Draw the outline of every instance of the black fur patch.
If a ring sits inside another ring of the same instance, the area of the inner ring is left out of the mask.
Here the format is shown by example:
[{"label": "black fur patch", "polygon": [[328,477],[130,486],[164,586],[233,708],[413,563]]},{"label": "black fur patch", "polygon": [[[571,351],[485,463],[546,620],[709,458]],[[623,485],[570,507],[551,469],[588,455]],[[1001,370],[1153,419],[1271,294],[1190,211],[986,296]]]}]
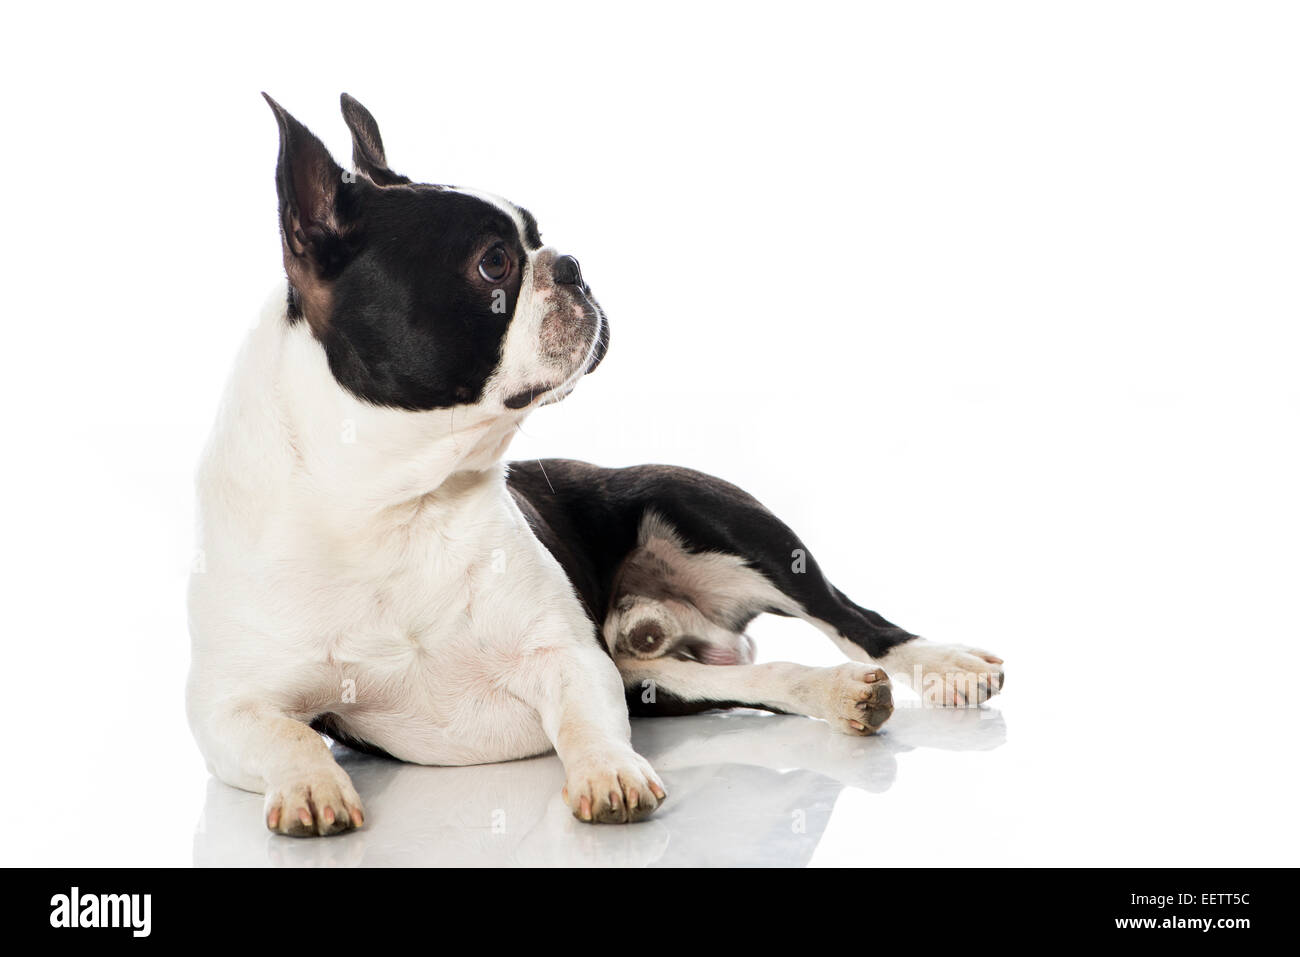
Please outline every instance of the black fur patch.
[{"label": "black fur patch", "polygon": [[[718,551],[740,557],[813,616],[834,626],[841,634],[878,660],[893,647],[916,636],[855,603],[828,581],[810,553],[794,532],[747,492],[720,479],[689,469],[654,464],[609,470],[570,459],[512,463],[507,482],[534,531],[566,571],[595,626],[601,626],[612,602],[615,579],[624,559],[636,545],[641,522],[647,511],[653,511],[670,523],[692,551]],[[748,622],[729,623],[740,628]]]},{"label": "black fur patch", "polygon": [[[489,377],[500,362],[502,345],[517,303],[526,254],[513,219],[494,206],[478,198],[446,190],[408,186],[376,187],[361,179],[343,189],[357,196],[350,222],[355,253],[338,272],[331,289],[332,309],[320,335],[335,379],[352,393],[375,404],[421,410],[478,402]],[[503,243],[512,260],[511,272],[499,286],[488,282],[477,272],[480,259],[497,242]]]},{"label": "black fur patch", "polygon": [[393,758],[389,753],[375,745],[353,736],[344,730],[337,715],[329,712],[316,717],[311,721],[309,726],[315,731],[326,735],[335,741],[361,753],[384,757]]},{"label": "black fur patch", "polygon": [[680,697],[663,688],[657,688],[654,701],[648,703],[642,700],[642,690],[636,686],[625,688],[625,696],[630,716],[638,717],[659,717],[693,715],[713,710],[726,710],[736,708],[750,708],[767,711],[777,714],[789,713],[768,704],[736,701],[689,700]]}]

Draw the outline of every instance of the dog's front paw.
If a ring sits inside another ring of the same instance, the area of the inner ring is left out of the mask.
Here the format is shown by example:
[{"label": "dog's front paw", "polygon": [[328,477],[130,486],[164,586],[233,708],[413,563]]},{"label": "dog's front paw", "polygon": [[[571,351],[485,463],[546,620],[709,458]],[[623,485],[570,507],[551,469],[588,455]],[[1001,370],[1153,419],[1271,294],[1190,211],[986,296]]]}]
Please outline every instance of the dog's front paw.
[{"label": "dog's front paw", "polygon": [[875,733],[888,719],[893,711],[892,691],[889,679],[883,670],[866,665],[851,662],[827,669],[827,679],[821,716],[838,732],[855,735],[867,735]]},{"label": "dog's front paw", "polygon": [[289,775],[268,787],[264,809],[264,819],[268,828],[277,833],[295,837],[326,836],[363,826],[364,818],[361,802],[346,772],[335,764],[308,772]]},{"label": "dog's front paw", "polygon": [[566,769],[566,783],[561,795],[577,819],[588,823],[626,823],[639,821],[651,815],[666,798],[666,791],[658,776],[646,760],[629,748],[585,760]]},{"label": "dog's front paw", "polygon": [[891,655],[888,664],[898,663],[894,673],[908,683],[927,703],[944,706],[965,707],[981,704],[1003,689],[1005,679],[1002,659],[989,652],[965,646],[936,644],[922,639],[915,639],[899,646]]}]

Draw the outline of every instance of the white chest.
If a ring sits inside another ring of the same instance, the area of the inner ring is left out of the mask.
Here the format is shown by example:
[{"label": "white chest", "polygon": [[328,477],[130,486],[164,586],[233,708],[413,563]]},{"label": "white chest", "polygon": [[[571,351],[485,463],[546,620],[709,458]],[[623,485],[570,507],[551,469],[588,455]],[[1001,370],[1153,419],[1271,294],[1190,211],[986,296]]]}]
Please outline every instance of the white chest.
[{"label": "white chest", "polygon": [[513,697],[507,686],[538,648],[558,639],[580,640],[590,628],[563,573],[512,507],[495,512],[463,512],[452,521],[412,523],[346,542],[299,542],[287,555],[267,564],[257,601],[273,613],[264,632],[288,636],[278,643],[278,666],[303,717],[329,711],[352,733],[404,759],[428,763],[468,763],[521,757],[548,749],[536,713]]}]

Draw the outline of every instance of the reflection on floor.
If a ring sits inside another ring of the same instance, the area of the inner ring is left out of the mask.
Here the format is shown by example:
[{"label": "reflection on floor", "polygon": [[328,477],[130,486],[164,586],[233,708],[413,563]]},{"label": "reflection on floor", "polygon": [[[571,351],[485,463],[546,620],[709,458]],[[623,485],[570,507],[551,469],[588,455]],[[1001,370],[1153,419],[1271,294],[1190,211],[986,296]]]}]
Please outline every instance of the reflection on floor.
[{"label": "reflection on floor", "polygon": [[1006,728],[999,711],[907,708],[897,711],[882,735],[861,739],[831,733],[821,721],[746,711],[633,721],[633,745],[657,767],[669,791],[669,802],[650,820],[631,826],[591,826],[575,821],[560,799],[562,768],[554,755],[505,764],[462,768],[429,768],[364,756],[336,746],[336,756],[349,771],[367,807],[367,825],[363,830],[326,839],[293,839],[270,834],[261,823],[262,798],[209,780],[206,802],[194,842],[194,864],[200,866],[493,866],[628,866],[805,865],[824,834],[836,798],[845,787],[883,793],[896,779],[898,753],[924,748],[957,751],[994,749],[1006,740]]}]

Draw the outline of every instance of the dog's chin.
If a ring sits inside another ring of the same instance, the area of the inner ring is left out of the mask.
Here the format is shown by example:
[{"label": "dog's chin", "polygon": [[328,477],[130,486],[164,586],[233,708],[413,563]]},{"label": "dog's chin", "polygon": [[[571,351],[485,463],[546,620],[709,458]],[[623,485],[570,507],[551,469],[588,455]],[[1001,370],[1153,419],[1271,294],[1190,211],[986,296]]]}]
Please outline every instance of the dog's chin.
[{"label": "dog's chin", "polygon": [[585,372],[585,368],[581,371],[575,371],[559,381],[537,382],[506,397],[502,402],[509,411],[524,411],[537,407],[554,404],[564,399],[575,389]]},{"label": "dog's chin", "polygon": [[588,349],[585,359],[566,377],[557,383],[547,384],[540,382],[513,393],[503,400],[505,407],[512,411],[522,411],[530,408],[554,404],[566,398],[576,387],[579,380],[599,366],[609,347],[609,327],[602,311],[597,309],[596,315],[598,324],[596,334]]},{"label": "dog's chin", "polygon": [[514,411],[522,411],[534,406],[538,407],[560,401],[573,389],[574,385],[562,384],[558,386],[554,385],[537,384],[513,394],[504,399],[503,403],[507,409]]}]

